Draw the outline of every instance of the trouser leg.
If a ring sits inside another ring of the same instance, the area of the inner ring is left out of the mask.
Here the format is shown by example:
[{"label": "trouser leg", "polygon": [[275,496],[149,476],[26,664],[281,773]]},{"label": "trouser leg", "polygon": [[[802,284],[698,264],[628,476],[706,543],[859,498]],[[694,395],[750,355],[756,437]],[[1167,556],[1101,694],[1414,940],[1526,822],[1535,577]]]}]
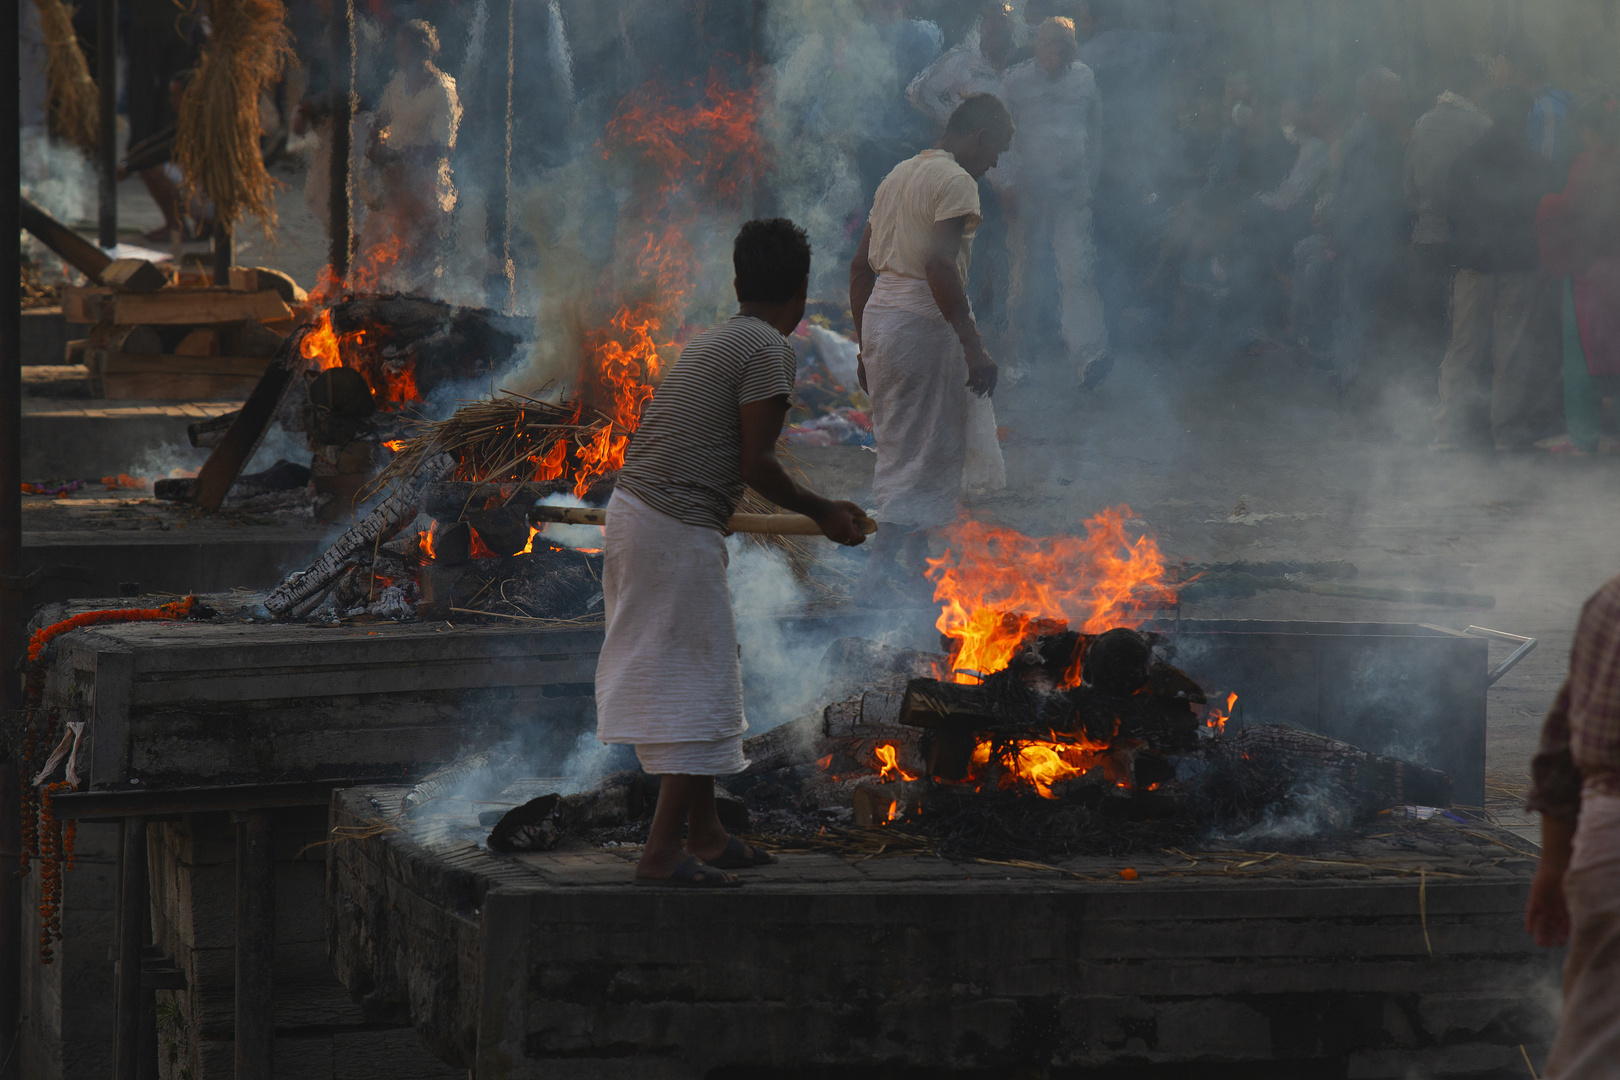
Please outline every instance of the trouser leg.
[{"label": "trouser leg", "polygon": [[1498,274],[1492,330],[1492,381],[1490,413],[1492,437],[1499,447],[1527,446],[1545,433],[1550,407],[1557,407],[1553,394],[1561,389],[1558,367],[1552,365],[1548,322],[1551,313],[1548,278],[1543,273],[1533,272]]},{"label": "trouser leg", "polygon": [[1107,334],[1102,303],[1095,281],[1096,250],[1092,232],[1092,213],[1089,206],[1061,205],[1053,215],[1051,234],[1060,295],[1060,326],[1070,357],[1081,368],[1107,351]]},{"label": "trouser leg", "polygon": [[1457,271],[1453,289],[1451,339],[1439,371],[1439,405],[1434,416],[1437,439],[1450,442],[1462,442],[1474,439],[1480,434],[1481,421],[1486,407],[1484,374],[1491,346],[1494,276],[1467,269]]},{"label": "trouser leg", "polygon": [[1588,371],[1575,312],[1572,279],[1565,277],[1563,285],[1562,312],[1562,346],[1565,420],[1571,443],[1578,449],[1590,452],[1598,448],[1600,428],[1601,389]]},{"label": "trouser leg", "polygon": [[1035,217],[1033,208],[1020,205],[1017,212],[1006,221],[1007,290],[1005,312],[1005,362],[1012,367],[1027,366],[1028,358],[1026,354],[1031,337],[1029,326],[1032,314],[1029,309],[1030,261],[1035,253],[1032,239],[1039,234],[1031,227]]}]

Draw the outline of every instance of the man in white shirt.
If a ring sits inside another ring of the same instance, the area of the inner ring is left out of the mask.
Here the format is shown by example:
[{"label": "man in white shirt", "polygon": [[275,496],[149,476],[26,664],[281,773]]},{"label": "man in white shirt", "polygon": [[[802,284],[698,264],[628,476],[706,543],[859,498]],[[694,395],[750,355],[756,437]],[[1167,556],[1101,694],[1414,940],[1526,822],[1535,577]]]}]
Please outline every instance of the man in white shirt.
[{"label": "man in white shirt", "polygon": [[1009,216],[1008,245],[1010,276],[1008,303],[1010,358],[1007,375],[1014,384],[1026,374],[1031,360],[1027,331],[1032,318],[1031,268],[1043,245],[1050,244],[1057,272],[1062,338],[1084,388],[1095,386],[1111,366],[1101,300],[1095,282],[1095,247],[1092,235],[1091,196],[1098,173],[1099,96],[1091,69],[1076,59],[1078,49],[1072,19],[1051,17],[1038,28],[1034,58],[1010,69],[1003,78],[1005,99],[1018,131],[1007,160],[989,175]]},{"label": "man in white shirt", "polygon": [[913,79],[906,91],[908,99],[915,108],[933,118],[942,130],[956,108],[970,93],[986,93],[1000,97],[1002,74],[1014,50],[1011,8],[1004,0],[993,0],[985,5],[978,28]]}]

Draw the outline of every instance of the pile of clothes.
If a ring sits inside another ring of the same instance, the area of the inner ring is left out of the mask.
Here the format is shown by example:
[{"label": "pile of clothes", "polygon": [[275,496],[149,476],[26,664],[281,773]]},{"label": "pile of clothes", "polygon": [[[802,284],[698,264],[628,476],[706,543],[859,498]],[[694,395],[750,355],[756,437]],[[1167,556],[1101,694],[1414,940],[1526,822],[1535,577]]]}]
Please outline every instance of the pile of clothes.
[{"label": "pile of clothes", "polygon": [[784,431],[785,442],[790,446],[874,445],[869,399],[859,387],[857,372],[859,346],[852,339],[824,326],[808,322],[791,338],[799,361],[796,377],[795,405]]}]

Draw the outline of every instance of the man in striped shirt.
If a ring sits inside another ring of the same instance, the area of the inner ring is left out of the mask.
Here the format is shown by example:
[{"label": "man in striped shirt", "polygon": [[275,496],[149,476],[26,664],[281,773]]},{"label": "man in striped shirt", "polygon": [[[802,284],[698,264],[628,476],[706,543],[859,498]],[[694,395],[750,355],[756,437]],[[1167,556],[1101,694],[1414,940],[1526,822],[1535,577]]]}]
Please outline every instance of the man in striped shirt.
[{"label": "man in striped shirt", "polygon": [[811,252],[805,233],[786,219],[746,222],[736,238],[733,255],[739,310],[726,324],[692,338],[663,379],[627,452],[606,516],[604,580],[607,625],[596,676],[598,736],[605,743],[634,744],[644,771],[661,777],[657,808],[635,876],[636,883],[720,888],[741,883],[725,870],[767,865],[775,858],[729,835],[715,813],[714,778],[746,769],[742,748],[744,718],[738,647],[727,581],[726,528],[746,485],[785,509],[813,517],[828,538],[851,546],[863,542],[856,504],[828,500],[791,480],[774,454],[790,401],[797,364],[786,338],[804,317]]}]

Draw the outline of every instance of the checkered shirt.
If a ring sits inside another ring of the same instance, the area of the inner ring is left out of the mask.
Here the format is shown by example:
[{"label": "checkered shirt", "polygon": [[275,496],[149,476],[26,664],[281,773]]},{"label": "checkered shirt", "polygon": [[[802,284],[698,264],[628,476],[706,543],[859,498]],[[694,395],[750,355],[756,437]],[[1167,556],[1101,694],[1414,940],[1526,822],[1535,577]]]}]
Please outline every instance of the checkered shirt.
[{"label": "checkered shirt", "polygon": [[1553,817],[1572,818],[1578,812],[1582,791],[1620,795],[1620,576],[1607,581],[1584,605],[1572,647],[1569,673],[1543,725],[1538,751],[1532,760],[1532,787],[1527,807]]}]

